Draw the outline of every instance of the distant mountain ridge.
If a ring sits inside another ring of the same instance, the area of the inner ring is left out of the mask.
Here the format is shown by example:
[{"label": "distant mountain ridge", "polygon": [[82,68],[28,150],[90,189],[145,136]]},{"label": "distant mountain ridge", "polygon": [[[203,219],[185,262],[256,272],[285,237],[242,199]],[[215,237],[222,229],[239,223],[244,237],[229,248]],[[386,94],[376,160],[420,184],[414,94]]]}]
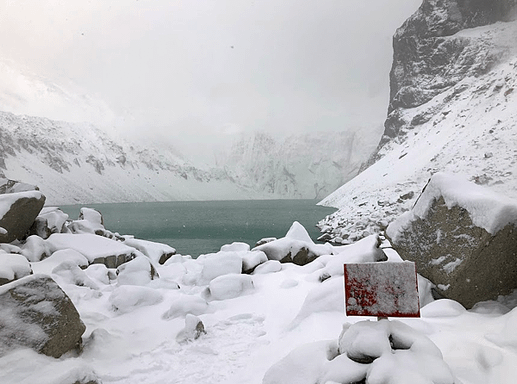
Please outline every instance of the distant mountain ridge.
[{"label": "distant mountain ridge", "polygon": [[106,202],[162,201],[171,200],[231,199],[264,198],[266,195],[242,187],[236,184],[221,170],[204,170],[193,166],[179,155],[176,149],[164,143],[151,146],[138,145],[121,138],[115,138],[91,124],[62,122],[38,117],[20,116],[0,111],[0,171],[8,178],[18,180],[37,185],[46,196],[48,204],[64,204]]},{"label": "distant mountain ridge", "polygon": [[229,175],[241,185],[270,193],[292,198],[322,198],[356,175],[360,167],[364,163],[375,148],[375,142],[372,138],[372,134],[361,135],[357,130],[353,132],[322,132],[290,135],[282,139],[275,138],[270,134],[263,132],[247,135],[236,142],[228,152],[222,155],[218,164],[224,168]]},{"label": "distant mountain ridge", "polygon": [[424,0],[420,8],[396,32],[394,38],[394,59],[391,75],[391,99],[383,137],[367,169],[323,200],[321,204],[340,208],[337,212],[320,223],[328,238],[347,242],[378,231],[402,212],[410,208],[431,175],[439,171],[461,173],[477,183],[487,185],[508,196],[517,198],[517,28],[515,0],[487,1]]},{"label": "distant mountain ridge", "polygon": [[109,133],[92,124],[63,122],[40,117],[22,116],[0,111],[0,177],[21,181],[38,186],[47,197],[47,204],[192,200],[219,200],[303,198],[310,199],[321,198],[355,175],[375,147],[374,140],[351,133],[325,133],[292,135],[280,140],[265,133],[246,134],[229,149],[220,153],[217,164],[205,167],[194,166],[176,148],[164,141],[136,141],[114,133]]}]

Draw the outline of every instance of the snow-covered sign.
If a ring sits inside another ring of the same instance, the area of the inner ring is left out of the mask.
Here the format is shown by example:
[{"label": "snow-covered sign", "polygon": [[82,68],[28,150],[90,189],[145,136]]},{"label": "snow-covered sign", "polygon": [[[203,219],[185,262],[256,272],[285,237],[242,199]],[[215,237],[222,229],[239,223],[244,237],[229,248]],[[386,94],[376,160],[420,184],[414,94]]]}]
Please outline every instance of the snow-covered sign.
[{"label": "snow-covered sign", "polygon": [[405,317],[420,317],[419,302],[416,268],[414,262],[376,262],[370,263],[344,264],[346,315],[351,316]]}]

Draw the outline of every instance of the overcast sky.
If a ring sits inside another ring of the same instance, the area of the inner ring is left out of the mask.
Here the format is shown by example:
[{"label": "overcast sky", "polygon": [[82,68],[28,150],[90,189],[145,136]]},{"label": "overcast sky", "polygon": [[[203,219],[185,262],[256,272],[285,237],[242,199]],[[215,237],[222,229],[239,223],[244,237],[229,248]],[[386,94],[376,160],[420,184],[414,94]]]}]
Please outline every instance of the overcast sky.
[{"label": "overcast sky", "polygon": [[350,129],[359,126],[380,125],[385,117],[388,99],[388,76],[392,57],[391,38],[396,28],[419,7],[421,0],[111,0],[0,0],[0,59],[10,59],[37,74],[61,84],[71,81],[84,93],[104,101],[119,118],[116,123],[166,135],[225,134],[257,129],[288,132]]}]

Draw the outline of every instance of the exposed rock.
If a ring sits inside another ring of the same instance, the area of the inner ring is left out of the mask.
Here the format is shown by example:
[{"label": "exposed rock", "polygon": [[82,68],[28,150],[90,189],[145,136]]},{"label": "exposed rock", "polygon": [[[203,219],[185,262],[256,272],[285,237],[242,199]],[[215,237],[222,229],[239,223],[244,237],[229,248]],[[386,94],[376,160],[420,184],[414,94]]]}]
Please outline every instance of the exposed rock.
[{"label": "exposed rock", "polygon": [[202,321],[198,317],[191,314],[187,314],[185,318],[185,328],[177,335],[176,340],[180,343],[185,343],[191,341],[196,340],[202,335],[207,333],[205,329]]},{"label": "exposed rock", "polygon": [[[450,0],[446,1],[424,0],[420,7],[397,31],[393,39],[394,59],[390,77],[390,100],[389,113],[398,107],[409,108],[423,104],[439,93],[455,84],[464,77],[472,75],[476,76],[487,72],[497,60],[501,53],[490,49],[466,38],[448,38],[461,30],[494,23],[511,18],[511,10],[516,4],[515,0]],[[477,56],[484,60],[472,60]]]},{"label": "exposed rock", "polygon": [[485,188],[465,181],[459,182],[449,175],[436,174],[424,190],[412,211],[403,215],[388,227],[387,234],[391,239],[393,247],[404,259],[414,261],[420,274],[433,282],[437,287],[437,291],[441,296],[455,300],[469,308],[479,301],[496,299],[498,295],[506,295],[517,287],[517,207],[517,203],[495,194]]},{"label": "exposed rock", "polygon": [[45,201],[45,197],[40,191],[30,191],[26,192],[21,192],[5,194],[0,195],[0,228],[6,229],[0,232],[0,242],[6,243],[11,242],[17,239],[21,239],[25,237],[30,229],[43,206]]},{"label": "exposed rock", "polygon": [[2,308],[0,312],[0,355],[19,347],[28,347],[46,355],[58,358],[65,353],[78,348],[81,344],[81,336],[85,330],[85,326],[81,320],[77,311],[70,299],[54,281],[49,276],[41,275],[32,275],[0,287],[0,304]]}]

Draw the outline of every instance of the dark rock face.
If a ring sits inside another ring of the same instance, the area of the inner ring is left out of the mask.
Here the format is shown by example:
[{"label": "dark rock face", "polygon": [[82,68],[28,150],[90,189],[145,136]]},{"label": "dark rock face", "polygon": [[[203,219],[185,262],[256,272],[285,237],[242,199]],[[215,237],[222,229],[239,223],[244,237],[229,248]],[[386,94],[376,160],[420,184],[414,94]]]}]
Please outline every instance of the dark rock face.
[{"label": "dark rock face", "polygon": [[0,243],[6,243],[11,242],[17,239],[21,239],[26,235],[33,224],[36,218],[43,207],[45,200],[45,196],[38,192],[22,192],[0,195],[0,204],[10,204],[10,208],[0,219],[0,227],[5,229],[7,233],[0,232]]},{"label": "dark rock face", "polygon": [[57,358],[67,352],[78,348],[81,344],[81,337],[86,328],[81,320],[77,311],[70,299],[50,277],[42,275],[32,275],[0,287],[0,306],[2,310],[0,314],[0,355],[10,350],[19,347],[28,347],[46,355]]},{"label": "dark rock face", "polygon": [[473,38],[462,37],[453,35],[464,29],[487,25],[500,21],[506,21],[515,17],[516,0],[424,0],[420,7],[396,32],[393,39],[394,58],[390,75],[390,102],[388,110],[388,117],[385,124],[384,142],[397,136],[402,125],[398,109],[411,108],[424,104],[435,96],[452,87],[467,76],[478,76],[489,72],[505,53],[502,48],[497,48],[488,42]]},{"label": "dark rock face", "polygon": [[506,295],[517,287],[517,228],[510,223],[494,235],[473,224],[468,211],[458,206],[448,208],[443,197],[434,200],[426,218],[418,218],[405,228],[392,242],[394,249],[406,260],[414,261],[420,274],[436,284],[438,293],[444,297],[458,301],[468,309],[479,301],[496,299],[498,295]]}]

